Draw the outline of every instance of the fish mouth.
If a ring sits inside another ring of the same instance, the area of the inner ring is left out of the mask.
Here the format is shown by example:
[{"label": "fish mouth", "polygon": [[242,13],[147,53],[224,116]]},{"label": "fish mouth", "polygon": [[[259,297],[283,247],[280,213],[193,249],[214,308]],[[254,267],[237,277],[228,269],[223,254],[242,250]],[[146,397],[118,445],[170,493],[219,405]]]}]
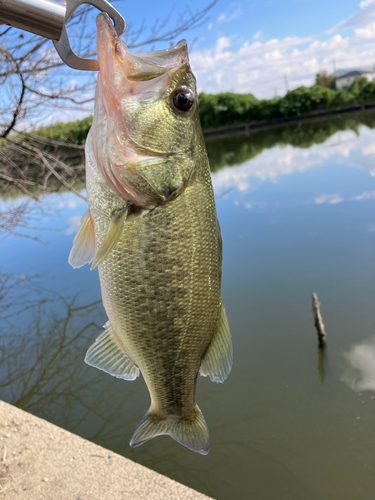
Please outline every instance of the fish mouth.
[{"label": "fish mouth", "polygon": [[174,73],[174,71],[189,62],[188,53],[187,42],[184,40],[179,41],[176,45],[166,50],[134,54],[130,53],[126,45],[118,36],[112,24],[109,16],[105,13],[101,13],[96,17],[97,33],[97,49],[100,73],[106,75],[111,75],[115,77],[125,76],[129,82],[143,82],[148,81],[169,73]]},{"label": "fish mouth", "polygon": [[[92,139],[88,144],[88,151],[92,149],[97,168],[109,187],[117,194],[128,202],[139,207],[152,208],[164,202],[166,197],[170,199],[178,194],[166,192],[162,188],[160,193],[146,177],[153,168],[169,171],[175,163],[171,160],[179,153],[175,145],[167,145],[159,133],[158,118],[150,112],[150,106],[162,111],[157,116],[168,117],[168,113],[175,115],[170,103],[171,93],[179,81],[190,81],[194,78],[189,67],[187,45],[185,39],[167,50],[136,54],[131,54],[124,42],[118,37],[108,15],[101,12],[97,17],[97,48],[99,71],[95,96],[95,111],[90,135]],[[167,115],[163,114],[166,108]]]}]

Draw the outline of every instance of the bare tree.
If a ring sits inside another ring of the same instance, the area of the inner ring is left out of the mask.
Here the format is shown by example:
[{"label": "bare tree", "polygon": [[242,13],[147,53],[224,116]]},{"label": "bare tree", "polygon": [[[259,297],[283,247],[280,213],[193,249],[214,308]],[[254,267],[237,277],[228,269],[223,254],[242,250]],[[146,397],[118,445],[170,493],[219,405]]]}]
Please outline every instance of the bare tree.
[{"label": "bare tree", "polygon": [[[67,189],[79,195],[84,186],[84,146],[68,139],[61,141],[51,141],[29,132],[47,119],[56,108],[64,119],[73,111],[83,117],[92,111],[95,80],[95,74],[91,72],[78,72],[65,66],[58,57],[51,42],[42,38],[1,24],[0,29],[0,195],[15,189],[35,199],[42,193]],[[150,48],[161,42],[172,44],[182,33],[198,26],[205,22],[209,11],[218,0],[193,13],[188,6],[178,15],[173,8],[164,20],[157,19],[149,28],[144,21],[137,28],[129,23],[124,36],[128,47],[139,50]],[[95,32],[91,30],[93,9],[86,5],[77,10],[68,27],[68,32],[74,49],[81,57],[92,58],[95,54]],[[19,209],[11,218],[2,216],[2,223],[9,231],[12,221],[18,221],[20,213]],[[173,19],[177,19],[174,28],[169,28]]]}]

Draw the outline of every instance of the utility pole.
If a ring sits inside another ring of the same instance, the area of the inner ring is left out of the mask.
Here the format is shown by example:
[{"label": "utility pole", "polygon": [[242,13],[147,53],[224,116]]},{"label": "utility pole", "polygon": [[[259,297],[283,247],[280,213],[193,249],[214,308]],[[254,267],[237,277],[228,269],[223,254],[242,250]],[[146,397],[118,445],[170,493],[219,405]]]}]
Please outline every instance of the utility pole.
[{"label": "utility pole", "polygon": [[287,93],[289,89],[288,86],[288,79],[286,74],[284,74],[284,78],[285,82],[286,91]]}]

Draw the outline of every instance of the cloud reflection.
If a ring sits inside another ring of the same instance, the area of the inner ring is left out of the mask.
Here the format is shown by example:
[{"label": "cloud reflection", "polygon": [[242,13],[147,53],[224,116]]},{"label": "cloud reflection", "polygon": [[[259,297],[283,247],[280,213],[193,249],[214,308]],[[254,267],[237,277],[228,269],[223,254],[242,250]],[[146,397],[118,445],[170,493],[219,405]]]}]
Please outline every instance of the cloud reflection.
[{"label": "cloud reflection", "polygon": [[82,215],[78,214],[67,218],[68,227],[65,232],[66,235],[70,235],[76,233],[79,227],[81,219],[82,219]]},{"label": "cloud reflection", "polygon": [[[360,134],[358,135],[352,130],[340,131],[329,138],[322,144],[313,144],[307,149],[304,144],[300,147],[292,145],[279,145],[261,150],[256,156],[249,152],[250,158],[243,162],[239,161],[237,165],[230,163],[226,166],[212,175],[214,189],[218,196],[229,188],[243,192],[256,191],[262,182],[268,181],[276,183],[281,176],[302,172],[312,168],[323,166],[336,157],[340,164],[349,167],[367,170],[371,176],[375,175],[375,163],[374,132],[365,126],[360,126]],[[343,199],[340,194],[322,194],[314,200],[316,204],[328,203],[333,204],[341,203]],[[352,200],[369,199],[373,197],[373,193],[363,193],[368,198],[356,197]],[[242,140],[251,142],[252,136]]]},{"label": "cloud reflection", "polygon": [[[212,178],[215,191],[218,192],[223,189],[234,185],[238,190],[244,192],[257,189],[259,181],[263,182],[267,180],[275,182],[280,175],[286,175],[297,171],[301,172],[320,163],[319,159],[311,157],[305,150],[288,146],[282,147],[278,146],[264,151],[256,157],[249,160],[237,167],[230,167],[224,168],[218,172],[213,174]],[[253,182],[249,181],[251,177]]]},{"label": "cloud reflection", "polygon": [[350,388],[357,392],[368,390],[375,392],[375,336],[367,341],[353,346],[350,351],[344,354],[345,359],[349,365],[343,374],[341,378]]}]

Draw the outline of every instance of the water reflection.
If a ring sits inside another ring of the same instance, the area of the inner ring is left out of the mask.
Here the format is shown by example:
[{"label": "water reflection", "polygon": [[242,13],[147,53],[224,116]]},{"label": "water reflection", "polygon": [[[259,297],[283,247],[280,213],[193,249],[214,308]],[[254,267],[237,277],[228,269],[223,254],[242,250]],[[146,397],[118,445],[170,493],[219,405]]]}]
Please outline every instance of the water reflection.
[{"label": "water reflection", "polygon": [[[23,276],[3,273],[0,277],[1,311],[0,357],[0,397],[12,404],[95,441],[107,441],[115,438],[110,422],[113,417],[123,406],[124,400],[131,397],[133,392],[131,388],[118,394],[115,389],[116,379],[109,377],[104,379],[98,371],[89,369],[83,362],[84,354],[87,348],[100,333],[105,317],[100,301],[95,301],[89,304],[80,305],[77,297],[66,298],[58,293],[43,287],[43,280],[38,276]],[[12,322],[16,316],[18,322]]]},{"label": "water reflection", "polygon": [[[375,175],[375,152],[371,130],[375,127],[375,113],[347,117],[341,117],[321,122],[296,124],[283,128],[253,133],[248,136],[244,135],[217,139],[207,141],[207,146],[213,178],[213,183],[218,197],[234,189],[244,192],[250,192],[256,190],[265,181],[277,182],[280,176],[308,170],[326,163],[333,157],[337,156],[346,166],[367,170],[371,176]],[[339,195],[328,194],[333,199],[341,200]]]},{"label": "water reflection", "polygon": [[[364,341],[374,333],[374,215],[370,206],[375,198],[374,155],[375,132],[368,114],[368,123],[359,120],[337,125],[336,121],[301,125],[208,143],[217,198],[217,207],[224,241],[223,296],[232,330],[236,355],[235,365],[227,383],[216,387],[206,380],[198,379],[197,398],[210,428],[212,449],[208,457],[198,457],[164,436],[137,449],[129,448],[129,437],[150,403],[143,379],[128,383],[83,364],[84,353],[101,331],[107,318],[100,303],[98,272],[90,272],[88,266],[74,272],[67,263],[76,225],[86,209],[86,202],[67,192],[43,197],[45,204],[56,211],[52,217],[42,219],[39,227],[53,227],[53,232],[39,234],[49,245],[43,246],[31,240],[10,237],[1,242],[0,301],[0,397],[80,435],[218,499],[246,499],[250,498],[300,500],[351,500],[358,497],[358,484],[362,484],[363,498],[372,498],[375,488],[373,442],[373,421],[375,400],[360,398],[342,383],[342,352],[355,341],[356,347],[348,351],[346,379],[357,391],[374,385],[375,342]],[[309,298],[312,290],[321,290],[330,337],[328,350],[315,352],[316,340],[312,325]]]},{"label": "water reflection", "polygon": [[[130,436],[149,403],[143,380],[127,382],[112,377],[86,365],[83,360],[87,348],[102,331],[105,316],[100,300],[87,304],[80,304],[79,296],[67,298],[45,286],[46,276],[8,274],[2,273],[0,277],[1,314],[0,327],[0,398],[20,408],[126,456],[199,490],[210,492],[210,483],[229,492],[233,487],[230,480],[217,477],[216,468],[222,466],[219,456],[231,450],[240,466],[244,454],[256,463],[269,460],[258,447],[260,443],[233,435],[229,442],[220,438],[228,424],[210,425],[211,436],[215,442],[216,454],[208,460],[201,456],[193,460],[189,450],[182,449],[167,436],[151,442],[147,447],[135,450],[131,449],[128,444]],[[200,402],[218,408],[223,404],[212,398],[209,385],[199,396]],[[247,418],[232,417],[232,424],[237,429],[246,429]],[[239,490],[237,498],[245,498]],[[280,474],[284,468],[280,463]]]},{"label": "water reflection", "polygon": [[[322,144],[339,132],[346,131],[353,131],[355,136],[359,136],[359,129],[363,125],[370,129],[375,128],[375,113],[368,112],[361,114],[343,115],[314,122],[303,122],[269,130],[264,130],[245,135],[232,136],[207,140],[206,144],[212,172],[216,172],[226,166],[239,165],[257,156],[265,150],[277,147],[291,146],[295,148],[309,149],[315,145]],[[349,144],[346,138],[341,137],[336,143],[345,154],[344,145]],[[374,147],[369,147],[363,152],[366,155],[375,153]]]},{"label": "water reflection", "polygon": [[349,352],[345,353],[344,357],[349,366],[345,371],[341,379],[350,386],[354,391],[359,392],[369,390],[375,392],[375,336],[367,341],[358,344],[352,347]]}]

